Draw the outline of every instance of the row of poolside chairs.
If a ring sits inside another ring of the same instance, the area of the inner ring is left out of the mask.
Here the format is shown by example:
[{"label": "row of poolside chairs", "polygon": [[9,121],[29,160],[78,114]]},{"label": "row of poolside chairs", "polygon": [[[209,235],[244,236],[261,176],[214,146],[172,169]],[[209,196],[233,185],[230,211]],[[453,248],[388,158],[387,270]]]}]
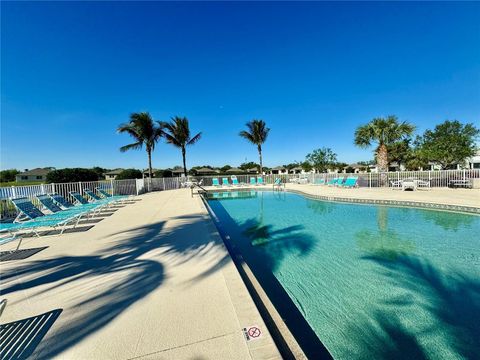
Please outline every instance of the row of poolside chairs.
[{"label": "row of poolside chairs", "polygon": [[13,223],[0,223],[0,233],[6,233],[10,236],[0,242],[3,243],[15,239],[15,236],[18,231],[29,231],[33,233],[37,236],[40,236],[38,230],[41,228],[51,228],[55,230],[59,228],[62,235],[67,226],[72,224],[74,229],[81,219],[91,217],[108,208],[115,204],[121,203],[128,199],[130,196],[116,195],[112,195],[103,189],[97,187],[97,191],[102,197],[99,196],[89,189],[84,190],[87,199],[81,193],[73,191],[69,193],[75,201],[74,204],[61,195],[56,193],[52,194],[40,194],[35,196],[42,208],[36,207],[28,197],[12,198],[10,199],[19,213]]},{"label": "row of poolside chairs", "polygon": [[337,177],[339,178],[334,178],[328,181],[324,180],[326,179],[321,179],[315,182],[315,185],[323,185],[336,187],[343,188],[353,188],[358,187],[358,177]]},{"label": "row of poolside chairs", "polygon": [[[240,184],[237,179],[236,176],[231,176],[231,180],[232,182],[230,183],[228,178],[226,177],[222,178],[222,182],[221,185],[218,178],[213,178],[212,181],[212,185],[215,187],[223,187],[240,186],[247,185],[245,184]],[[261,185],[265,185],[262,175],[257,177],[250,177],[250,181],[249,185],[252,185],[256,186]]]}]

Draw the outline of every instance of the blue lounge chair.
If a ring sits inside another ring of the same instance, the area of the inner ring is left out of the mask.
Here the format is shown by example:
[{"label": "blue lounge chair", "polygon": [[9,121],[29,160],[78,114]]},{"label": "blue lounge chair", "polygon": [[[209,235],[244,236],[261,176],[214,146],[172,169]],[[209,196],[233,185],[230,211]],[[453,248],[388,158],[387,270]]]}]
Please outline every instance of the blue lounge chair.
[{"label": "blue lounge chair", "polygon": [[257,185],[256,180],[256,178],[254,177],[250,177],[250,185]]},{"label": "blue lounge chair", "polygon": [[257,179],[257,185],[265,185],[264,181],[263,183],[263,178],[262,176],[258,176]]},{"label": "blue lounge chair", "polygon": [[344,181],[344,180],[343,176],[342,178],[338,178],[338,179],[336,183],[335,185],[334,183],[334,186],[341,187]]},{"label": "blue lounge chair", "polygon": [[104,198],[116,199],[120,201],[122,201],[128,199],[132,197],[131,195],[113,195],[104,189],[97,187],[96,188],[97,192],[101,194]]},{"label": "blue lounge chair", "polygon": [[352,188],[358,186],[357,181],[358,183],[358,177],[348,177],[342,185],[339,186],[341,187],[348,188]]},{"label": "blue lounge chair", "polygon": [[315,180],[314,186],[315,185],[325,185],[326,181],[325,183],[325,179],[319,179]]},{"label": "blue lounge chair", "polygon": [[93,203],[81,204],[75,205],[73,204],[61,195],[57,193],[52,193],[54,194],[49,194],[49,195],[54,202],[65,209],[69,209],[74,208],[83,209],[86,211],[91,211],[93,216],[102,209],[102,205]]},{"label": "blue lounge chair", "polygon": [[55,228],[62,227],[61,233],[63,233],[67,225],[73,223],[75,228],[84,213],[75,214],[69,213],[57,213],[46,215],[42,212],[27,198],[23,196],[23,198],[10,199],[19,212],[19,214],[14,222],[28,221],[29,225],[27,226],[34,226],[33,224],[39,225],[37,227],[43,226]]},{"label": "blue lounge chair", "polygon": [[80,207],[71,207],[65,210],[58,206],[49,195],[45,194],[41,194],[36,196],[37,199],[42,205],[45,208],[53,214],[60,214],[65,216],[68,215],[74,216],[79,215],[88,215],[91,211],[91,209],[84,208]]},{"label": "blue lounge chair", "polygon": [[331,186],[335,186],[337,182],[340,179],[336,178],[334,178],[330,180],[326,183],[326,185]]},{"label": "blue lounge chair", "polygon": [[88,189],[84,189],[84,193],[91,199],[93,203],[95,203],[102,204],[100,203],[107,204],[111,204],[117,202],[118,202],[118,200],[111,198],[102,198],[95,194],[92,190]]},{"label": "blue lounge chair", "polygon": [[276,178],[273,185],[274,190],[276,188],[280,189],[283,185],[284,188],[285,186],[284,182],[283,184],[280,178]]},{"label": "blue lounge chair", "polygon": [[220,187],[220,184],[218,178],[213,178],[212,181],[212,185],[216,187]]},{"label": "blue lounge chair", "polygon": [[236,186],[240,186],[240,185],[237,178],[235,177],[237,176],[233,176],[231,177],[232,183],[232,185]]},{"label": "blue lounge chair", "polygon": [[228,178],[222,178],[222,186],[229,186],[231,185],[228,180]]}]

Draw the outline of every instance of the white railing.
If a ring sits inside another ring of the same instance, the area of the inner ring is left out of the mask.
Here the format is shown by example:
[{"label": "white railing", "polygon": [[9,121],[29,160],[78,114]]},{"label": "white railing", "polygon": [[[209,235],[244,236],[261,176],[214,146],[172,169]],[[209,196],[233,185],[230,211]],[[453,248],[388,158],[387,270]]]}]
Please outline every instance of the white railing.
[{"label": "white railing", "polygon": [[[16,210],[8,198],[23,197],[28,197],[38,205],[35,196],[40,194],[51,193],[58,193],[73,202],[73,198],[69,193],[75,191],[83,194],[85,189],[96,191],[96,188],[102,188],[116,195],[138,195],[146,192],[172,190],[181,188],[185,182],[185,178],[172,177],[170,178],[136,179],[122,180],[111,180],[33,185],[12,187],[0,187],[0,218],[2,219],[16,216]],[[341,177],[354,176],[358,177],[358,187],[384,187],[389,186],[391,182],[410,178],[429,181],[431,187],[447,187],[451,181],[456,180],[480,179],[480,169],[467,169],[465,170],[425,171],[412,171],[377,173],[348,174],[344,173],[312,174],[283,174],[263,175],[264,184],[272,184],[278,178],[287,183],[295,179],[300,179],[307,183],[314,184],[323,180],[327,182],[335,178]],[[196,180],[202,180],[202,186],[212,186],[214,177],[218,179],[221,185],[223,178],[231,179],[231,175],[219,175],[217,176],[203,176],[195,177]],[[257,175],[236,175],[239,183],[249,184],[251,176],[256,179]]]}]

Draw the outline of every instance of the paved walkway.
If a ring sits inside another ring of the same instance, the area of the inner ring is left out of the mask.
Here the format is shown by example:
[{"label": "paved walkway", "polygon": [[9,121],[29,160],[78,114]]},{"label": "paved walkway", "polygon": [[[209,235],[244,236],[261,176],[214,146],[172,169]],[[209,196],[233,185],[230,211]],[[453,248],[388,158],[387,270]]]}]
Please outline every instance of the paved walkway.
[{"label": "paved walkway", "polygon": [[375,200],[388,200],[407,201],[424,202],[440,204],[464,206],[480,207],[480,189],[460,189],[438,188],[433,188],[429,190],[406,191],[398,190],[393,190],[390,188],[362,188],[346,189],[321,185],[299,184],[286,184],[286,188],[288,189],[301,191],[308,194],[326,196]]},{"label": "paved walkway", "polygon": [[[254,304],[203,205],[198,197],[191,198],[189,189],[144,194],[139,201],[121,208],[112,215],[105,218],[88,231],[24,240],[21,248],[49,247],[27,259],[2,262],[1,298],[7,298],[8,304],[0,320],[2,325],[22,320],[17,327],[17,331],[25,324],[37,324],[36,336],[30,347],[24,344],[26,354],[34,347],[34,359],[213,359],[278,359],[280,356]],[[259,339],[246,342],[242,329],[250,325],[257,325],[264,332]],[[1,252],[14,247],[16,242],[0,246]],[[37,329],[46,329],[46,335]]]}]

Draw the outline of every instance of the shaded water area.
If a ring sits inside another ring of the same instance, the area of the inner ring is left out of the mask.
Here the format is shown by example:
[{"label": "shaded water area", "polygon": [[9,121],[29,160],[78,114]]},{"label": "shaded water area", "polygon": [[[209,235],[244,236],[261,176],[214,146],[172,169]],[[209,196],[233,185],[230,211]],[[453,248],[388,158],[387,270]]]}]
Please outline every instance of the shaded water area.
[{"label": "shaded water area", "polygon": [[312,200],[296,194],[265,191],[249,192],[212,195],[216,197],[208,202],[220,221],[220,231],[225,235],[229,235],[232,245],[239,249],[297,339],[310,356],[319,354],[320,347],[314,344],[316,336],[335,359],[478,359],[480,350],[480,216],[409,208],[337,203]]}]

